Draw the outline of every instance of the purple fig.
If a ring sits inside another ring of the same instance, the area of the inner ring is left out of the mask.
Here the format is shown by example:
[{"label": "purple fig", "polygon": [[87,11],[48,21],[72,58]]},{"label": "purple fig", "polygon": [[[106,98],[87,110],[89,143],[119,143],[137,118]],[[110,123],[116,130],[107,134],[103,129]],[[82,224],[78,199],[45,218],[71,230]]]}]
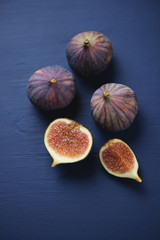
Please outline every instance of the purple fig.
[{"label": "purple fig", "polygon": [[93,31],[90,31],[86,32],[80,33],[72,38],[69,42],[66,49],[66,54],[68,62],[73,71],[82,76],[87,76],[96,75],[104,71],[109,63],[112,57],[113,53],[112,45],[110,41],[106,36],[101,33]]},{"label": "purple fig", "polygon": [[137,113],[138,109],[138,105],[136,96],[133,90],[127,86],[120,84],[113,83],[109,83],[103,85],[98,89],[95,91],[91,99],[90,105],[92,117],[99,126],[110,131],[120,131],[128,128],[133,122]]},{"label": "purple fig", "polygon": [[27,88],[27,93],[28,97],[33,104],[37,107],[43,110],[49,111],[51,110],[60,109],[65,107],[71,103],[76,93],[76,85],[75,80],[73,74],[61,66],[56,65],[54,66],[50,66],[42,68],[38,70],[30,77]]}]

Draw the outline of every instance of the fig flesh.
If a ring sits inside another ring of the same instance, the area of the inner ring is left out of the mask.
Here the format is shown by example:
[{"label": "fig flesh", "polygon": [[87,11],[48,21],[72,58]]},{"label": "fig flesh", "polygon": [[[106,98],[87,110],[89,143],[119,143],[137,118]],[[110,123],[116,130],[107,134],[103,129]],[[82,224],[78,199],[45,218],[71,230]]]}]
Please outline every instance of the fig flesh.
[{"label": "fig flesh", "polygon": [[76,85],[75,80],[73,74],[69,72],[69,71],[62,67],[57,65],[53,65],[55,66],[50,66],[42,68],[38,70],[30,77],[27,88],[27,93],[28,97],[33,104],[37,107],[43,110],[49,111],[63,108],[69,105],[73,100],[75,96],[76,92]]},{"label": "fig flesh", "polygon": [[106,171],[111,174],[118,177],[126,178],[130,178],[134,179],[139,182],[143,182],[140,178],[137,173],[138,169],[139,166],[136,158],[133,152],[130,148],[126,143],[119,139],[113,139],[111,140],[110,140],[102,146],[99,152],[99,157],[102,164]]},{"label": "fig flesh", "polygon": [[54,120],[48,127],[45,133],[44,139],[44,143],[49,153],[53,159],[52,167],[56,166],[57,164],[66,163],[70,163],[77,162],[84,159],[89,153],[92,147],[93,139],[92,141],[92,136],[89,130],[80,124],[70,119],[64,118],[61,118]]},{"label": "fig flesh", "polygon": [[94,92],[91,99],[90,104],[91,114],[94,120],[98,125],[104,129],[106,129],[109,131],[120,131],[128,128],[133,122],[136,116],[138,109],[138,105],[136,96],[133,90],[127,86],[120,84],[113,83],[109,83],[103,85]]},{"label": "fig flesh", "polygon": [[90,31],[86,32],[80,33],[72,38],[69,42],[66,48],[66,54],[68,62],[73,71],[82,76],[87,76],[96,75],[104,71],[109,63],[112,57],[113,53],[112,45],[110,41],[104,34],[94,31]]}]

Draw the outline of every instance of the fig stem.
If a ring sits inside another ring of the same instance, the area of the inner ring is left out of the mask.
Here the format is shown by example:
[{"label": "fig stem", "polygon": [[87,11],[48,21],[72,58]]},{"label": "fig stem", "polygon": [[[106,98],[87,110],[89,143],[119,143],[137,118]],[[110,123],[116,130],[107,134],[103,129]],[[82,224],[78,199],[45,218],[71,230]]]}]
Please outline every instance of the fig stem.
[{"label": "fig stem", "polygon": [[85,46],[89,46],[89,40],[87,39],[85,39],[84,44]]},{"label": "fig stem", "polygon": [[56,79],[54,78],[53,78],[49,81],[54,84],[55,82],[56,84]]},{"label": "fig stem", "polygon": [[106,90],[103,94],[104,98],[108,98],[111,94],[107,91]]},{"label": "fig stem", "polygon": [[53,162],[51,166],[51,167],[55,167],[57,164],[57,163],[54,159]]},{"label": "fig stem", "polygon": [[135,179],[136,181],[141,183],[142,181],[142,179],[137,175]]}]

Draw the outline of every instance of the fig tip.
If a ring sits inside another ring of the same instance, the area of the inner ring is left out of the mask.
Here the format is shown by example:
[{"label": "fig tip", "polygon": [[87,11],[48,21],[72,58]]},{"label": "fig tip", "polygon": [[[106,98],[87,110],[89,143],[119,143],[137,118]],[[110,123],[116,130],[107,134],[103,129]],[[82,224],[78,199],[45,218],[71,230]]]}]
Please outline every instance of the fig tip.
[{"label": "fig tip", "polygon": [[59,163],[56,162],[54,160],[51,166],[53,168]]},{"label": "fig tip", "polygon": [[142,179],[137,175],[135,178],[136,181],[140,183],[142,182]]}]

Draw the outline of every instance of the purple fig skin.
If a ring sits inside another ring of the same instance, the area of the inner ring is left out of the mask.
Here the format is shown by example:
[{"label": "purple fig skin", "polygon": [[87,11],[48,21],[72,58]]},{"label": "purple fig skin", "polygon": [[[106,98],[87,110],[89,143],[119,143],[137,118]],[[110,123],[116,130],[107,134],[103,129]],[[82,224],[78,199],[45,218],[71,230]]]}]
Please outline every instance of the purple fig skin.
[{"label": "purple fig skin", "polygon": [[31,103],[42,110],[49,111],[59,109],[61,109],[67,106],[71,103],[75,96],[76,92],[76,85],[75,80],[73,74],[69,72],[69,71],[62,67],[57,65],[53,65],[55,66],[50,66],[42,68],[36,71],[30,78],[27,87],[27,93],[29,100],[30,98]]},{"label": "purple fig skin", "polygon": [[91,114],[95,122],[102,128],[112,132],[124,130],[128,128],[133,122],[136,116],[138,109],[138,105],[136,96],[133,90],[127,86],[120,84],[113,83],[109,83],[103,85],[94,92],[91,99],[90,104]]},{"label": "purple fig skin", "polygon": [[112,45],[110,41],[106,36],[101,33],[93,31],[90,31],[86,32],[80,33],[72,38],[69,42],[66,48],[66,56],[69,64],[72,70],[74,71],[78,74],[85,77],[99,74],[105,70],[109,63],[111,59],[113,54],[113,50]]}]

